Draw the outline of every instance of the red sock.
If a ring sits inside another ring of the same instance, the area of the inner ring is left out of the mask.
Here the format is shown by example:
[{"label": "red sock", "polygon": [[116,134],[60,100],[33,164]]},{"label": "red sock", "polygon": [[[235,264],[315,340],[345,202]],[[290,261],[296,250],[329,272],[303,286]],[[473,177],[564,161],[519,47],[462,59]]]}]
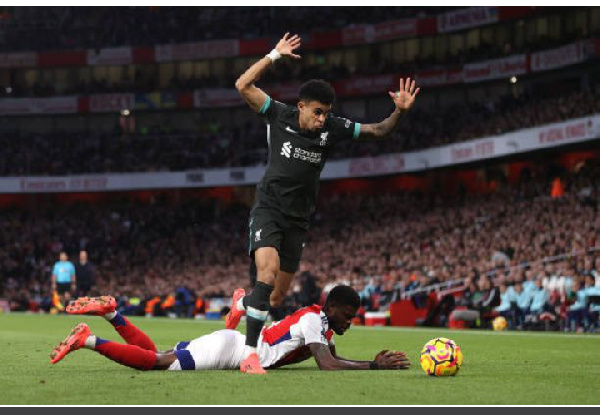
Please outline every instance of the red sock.
[{"label": "red sock", "polygon": [[94,350],[108,358],[120,364],[133,368],[141,370],[149,370],[153,369],[156,363],[156,354],[154,351],[146,350],[135,345],[129,345],[121,344],[97,338],[96,345]]},{"label": "red sock", "polygon": [[142,331],[135,326],[127,319],[118,313],[110,322],[115,328],[120,335],[128,344],[137,346],[143,349],[155,352],[157,351],[156,347],[152,340]]}]

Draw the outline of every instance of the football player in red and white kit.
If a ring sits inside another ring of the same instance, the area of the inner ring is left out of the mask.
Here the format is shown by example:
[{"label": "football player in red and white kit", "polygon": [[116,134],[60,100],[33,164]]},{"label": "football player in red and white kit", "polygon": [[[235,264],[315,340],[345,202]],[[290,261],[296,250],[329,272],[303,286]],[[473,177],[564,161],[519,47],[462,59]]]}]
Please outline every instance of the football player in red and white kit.
[{"label": "football player in red and white kit", "polygon": [[[79,298],[66,308],[69,314],[101,315],[114,326],[117,331],[128,344],[122,344],[102,339],[92,334],[86,323],[79,323],[64,341],[55,347],[50,356],[53,364],[59,362],[69,353],[82,348],[93,350],[122,365],[141,370],[184,370],[239,369],[244,356],[245,336],[234,330],[220,330],[193,340],[178,342],[172,350],[159,352],[150,338],[115,310],[116,302],[113,297]],[[408,369],[411,363],[403,352],[383,350],[371,361],[358,361],[341,358],[336,353],[333,338],[334,333],[342,336],[349,327],[359,305],[359,296],[350,286],[336,286],[330,293],[323,307],[316,305],[303,308],[282,320],[264,328],[261,333],[257,350],[263,368],[275,368],[300,362],[314,356],[320,370],[353,370]]]}]

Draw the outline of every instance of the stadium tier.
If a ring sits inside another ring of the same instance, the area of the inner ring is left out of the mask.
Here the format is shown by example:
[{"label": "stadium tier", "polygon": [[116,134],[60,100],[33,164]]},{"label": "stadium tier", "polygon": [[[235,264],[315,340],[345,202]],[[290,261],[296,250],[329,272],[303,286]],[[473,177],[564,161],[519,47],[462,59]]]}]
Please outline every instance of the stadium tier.
[{"label": "stadium tier", "polygon": [[[543,279],[544,288],[554,295],[559,316],[574,281],[590,276],[597,279],[600,263],[598,229],[598,152],[593,159],[584,160],[590,155],[573,155],[578,172],[566,173],[545,162],[513,165],[510,179],[499,170],[489,172],[478,188],[465,188],[475,184],[473,179],[458,183],[468,175],[463,171],[416,179],[408,185],[399,177],[327,182],[305,253],[298,280],[286,304],[287,310],[317,300],[333,286],[344,282],[357,288],[366,311],[389,310],[390,304],[418,288],[443,284],[450,288],[461,287],[466,278],[478,284],[488,276],[508,284]],[[63,250],[75,255],[80,249],[89,251],[97,270],[94,292],[115,294],[124,310],[133,314],[163,314],[194,315],[206,310],[196,309],[196,299],[225,298],[236,286],[247,286],[250,262],[245,248],[248,209],[241,192],[166,192],[125,193],[114,197],[86,194],[68,197],[37,196],[44,210],[22,206],[4,207],[1,234],[2,295],[10,300],[13,310],[48,310],[53,307],[48,277],[49,267]],[[417,309],[426,310],[427,292],[414,294]],[[484,309],[492,316],[494,307],[499,305],[500,295],[497,291]],[[553,195],[554,177],[561,177],[564,195]],[[489,288],[477,290],[480,301],[491,292]],[[14,204],[16,199],[4,198],[4,204]]]}]

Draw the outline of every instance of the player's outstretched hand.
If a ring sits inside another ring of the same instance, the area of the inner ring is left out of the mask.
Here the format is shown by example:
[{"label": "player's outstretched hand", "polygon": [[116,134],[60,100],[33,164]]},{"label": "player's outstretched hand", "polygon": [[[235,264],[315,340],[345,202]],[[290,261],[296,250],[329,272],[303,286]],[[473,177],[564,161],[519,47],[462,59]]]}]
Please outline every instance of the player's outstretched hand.
[{"label": "player's outstretched hand", "polygon": [[411,108],[420,89],[416,87],[415,81],[408,78],[405,81],[402,77],[400,80],[400,89],[396,93],[389,91],[389,94],[393,101],[396,107],[401,110],[407,110]]},{"label": "player's outstretched hand", "polygon": [[282,56],[286,56],[290,57],[294,59],[299,59],[302,57],[292,52],[297,49],[301,46],[301,38],[296,34],[290,37],[289,31],[284,36],[278,43],[275,48]]},{"label": "player's outstretched hand", "polygon": [[407,356],[402,352],[383,350],[375,357],[375,361],[379,367],[379,369],[386,370],[393,370],[410,369],[410,362]]}]

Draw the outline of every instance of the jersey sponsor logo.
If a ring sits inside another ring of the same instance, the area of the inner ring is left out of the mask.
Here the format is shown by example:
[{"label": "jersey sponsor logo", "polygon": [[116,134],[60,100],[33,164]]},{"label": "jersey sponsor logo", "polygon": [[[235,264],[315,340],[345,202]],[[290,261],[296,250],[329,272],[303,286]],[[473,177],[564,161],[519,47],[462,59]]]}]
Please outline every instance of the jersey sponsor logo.
[{"label": "jersey sponsor logo", "polygon": [[292,143],[288,141],[283,144],[281,152],[281,155],[285,156],[286,158],[290,158],[291,154],[291,151],[293,148],[291,144]]},{"label": "jersey sponsor logo", "polygon": [[350,128],[351,122],[349,119],[346,119],[345,122],[345,127],[346,129]]},{"label": "jersey sponsor logo", "polygon": [[322,157],[322,153],[309,151],[298,147],[293,147],[289,141],[283,144],[280,155],[284,156],[287,158],[291,158],[293,152],[293,158],[315,164],[320,164]]},{"label": "jersey sponsor logo", "polygon": [[294,151],[294,158],[297,159],[315,164],[319,164],[321,163],[322,153],[309,151],[299,148],[295,148]]},{"label": "jersey sponsor logo", "polygon": [[255,242],[259,242],[261,240],[261,236],[262,228],[260,229],[259,230],[255,232]]},{"label": "jersey sponsor logo", "polygon": [[328,136],[328,132],[323,132],[325,133],[321,133],[320,137],[321,139],[320,146],[324,147],[325,146],[326,146]]}]

